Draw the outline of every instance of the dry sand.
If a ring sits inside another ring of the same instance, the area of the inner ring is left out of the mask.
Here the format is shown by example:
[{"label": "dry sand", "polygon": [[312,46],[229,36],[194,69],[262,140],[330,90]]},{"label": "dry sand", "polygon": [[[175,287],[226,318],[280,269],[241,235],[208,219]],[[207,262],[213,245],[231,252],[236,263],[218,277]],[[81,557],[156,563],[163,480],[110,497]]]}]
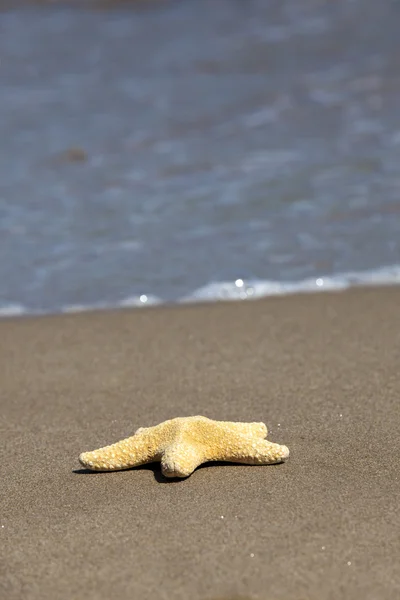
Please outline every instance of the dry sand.
[{"label": "dry sand", "polygon": [[[0,597],[5,599],[164,600],[338,600],[393,600],[400,597],[400,408],[400,288],[267,299],[263,301],[4,320],[0,321],[0,487]],[[265,421],[271,430],[269,439],[289,445],[292,457],[286,464],[274,466],[210,465],[200,468],[187,480],[163,481],[158,465],[111,473],[88,473],[79,469],[78,454],[131,435],[138,426],[150,426],[168,418],[195,414],[223,420]]]}]

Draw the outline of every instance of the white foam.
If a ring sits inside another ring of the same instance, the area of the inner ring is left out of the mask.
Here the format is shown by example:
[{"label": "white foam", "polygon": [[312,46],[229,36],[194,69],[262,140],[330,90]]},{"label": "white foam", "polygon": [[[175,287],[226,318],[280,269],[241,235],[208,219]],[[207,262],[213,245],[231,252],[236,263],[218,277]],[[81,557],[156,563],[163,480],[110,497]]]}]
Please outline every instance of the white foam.
[{"label": "white foam", "polygon": [[124,307],[131,307],[152,306],[161,304],[164,302],[156,296],[149,294],[140,294],[142,295],[128,297],[120,302],[117,306]]},{"label": "white foam", "polygon": [[[199,288],[190,294],[176,301],[179,303],[185,303],[250,300],[271,296],[282,296],[290,294],[345,290],[351,288],[363,286],[381,286],[400,285],[400,265],[392,265],[369,271],[356,271],[327,276],[322,276],[296,281],[283,282],[268,280],[249,280],[237,279],[233,281],[213,282]],[[85,305],[66,305],[57,310],[52,311],[34,310],[17,303],[0,306],[0,317],[11,317],[25,315],[38,315],[48,313],[77,313],[94,310],[100,310],[118,308],[154,306],[167,303],[160,298],[151,294],[132,295],[115,302],[102,302]]]},{"label": "white foam", "polygon": [[0,317],[8,317],[19,316],[27,313],[27,311],[25,307],[19,304],[10,304],[2,307],[0,305]]},{"label": "white foam", "polygon": [[143,294],[139,295],[133,295],[113,303],[107,302],[96,303],[91,305],[68,305],[62,308],[61,312],[66,313],[76,313],[93,310],[100,310],[118,308],[138,307],[147,306],[152,306],[163,303],[162,299],[150,294]]},{"label": "white foam", "polygon": [[361,286],[400,285],[400,265],[394,265],[374,270],[343,273],[331,276],[322,276],[296,281],[283,282],[266,280],[251,280],[245,281],[241,279],[230,282],[221,282],[211,283],[198,289],[182,299],[182,302],[201,302],[221,300],[242,300],[253,299],[271,296],[304,293],[343,290],[353,287]]}]

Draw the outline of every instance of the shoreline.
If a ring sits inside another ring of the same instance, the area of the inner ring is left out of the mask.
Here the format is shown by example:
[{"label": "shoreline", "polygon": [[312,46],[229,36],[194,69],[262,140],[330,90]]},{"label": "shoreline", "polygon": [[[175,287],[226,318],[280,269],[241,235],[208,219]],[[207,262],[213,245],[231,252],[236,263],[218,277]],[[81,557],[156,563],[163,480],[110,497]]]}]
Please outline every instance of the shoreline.
[{"label": "shoreline", "polygon": [[0,307],[0,320],[17,317],[37,317],[49,315],[77,314],[104,311],[110,311],[141,308],[179,307],[188,305],[199,306],[220,303],[255,301],[271,298],[281,298],[298,295],[342,292],[352,290],[375,289],[382,289],[400,287],[400,265],[395,265],[370,270],[355,272],[345,272],[330,276],[323,275],[295,281],[241,280],[210,283],[193,291],[189,294],[174,300],[167,300],[150,294],[132,295],[112,302],[104,301],[87,304],[67,304],[58,308],[50,309],[30,309],[16,302]]},{"label": "shoreline", "polygon": [[[400,592],[399,507],[400,482],[398,477],[399,435],[400,286],[274,297],[246,302],[222,302],[154,307],[149,310],[116,310],[0,319],[0,435],[0,476],[4,492],[0,520],[0,590],[7,599],[123,599],[129,597],[145,600],[229,600],[240,597],[252,600],[330,600],[337,597],[391,600]],[[269,440],[289,446],[290,460],[277,466],[203,465],[184,481],[165,481],[157,463],[131,470],[106,473],[87,473],[79,467],[79,453],[128,437],[138,427],[152,426],[169,418],[196,414],[220,420],[266,422]]]}]

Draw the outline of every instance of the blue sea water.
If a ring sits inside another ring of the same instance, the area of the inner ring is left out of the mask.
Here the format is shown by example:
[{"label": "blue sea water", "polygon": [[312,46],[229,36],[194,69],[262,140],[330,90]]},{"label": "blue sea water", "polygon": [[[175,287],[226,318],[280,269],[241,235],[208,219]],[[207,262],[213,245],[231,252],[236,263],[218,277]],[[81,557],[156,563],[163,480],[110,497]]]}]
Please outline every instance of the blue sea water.
[{"label": "blue sea water", "polygon": [[1,4],[0,17],[0,313],[4,315],[196,300],[243,299],[278,293],[341,288],[359,284],[400,283],[400,3],[392,0],[169,0],[101,4],[77,1],[71,3]]}]

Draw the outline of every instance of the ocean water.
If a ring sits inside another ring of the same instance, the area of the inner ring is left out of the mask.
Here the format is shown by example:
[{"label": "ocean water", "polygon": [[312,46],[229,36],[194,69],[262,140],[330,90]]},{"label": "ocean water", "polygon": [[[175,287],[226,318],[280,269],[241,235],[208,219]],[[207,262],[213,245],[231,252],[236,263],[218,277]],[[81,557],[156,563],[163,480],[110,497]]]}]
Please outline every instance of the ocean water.
[{"label": "ocean water", "polygon": [[92,307],[144,305],[160,302],[248,298],[301,291],[344,288],[352,285],[400,283],[400,2],[391,0],[176,0],[75,3],[0,4],[0,311],[2,315],[82,310]]}]

